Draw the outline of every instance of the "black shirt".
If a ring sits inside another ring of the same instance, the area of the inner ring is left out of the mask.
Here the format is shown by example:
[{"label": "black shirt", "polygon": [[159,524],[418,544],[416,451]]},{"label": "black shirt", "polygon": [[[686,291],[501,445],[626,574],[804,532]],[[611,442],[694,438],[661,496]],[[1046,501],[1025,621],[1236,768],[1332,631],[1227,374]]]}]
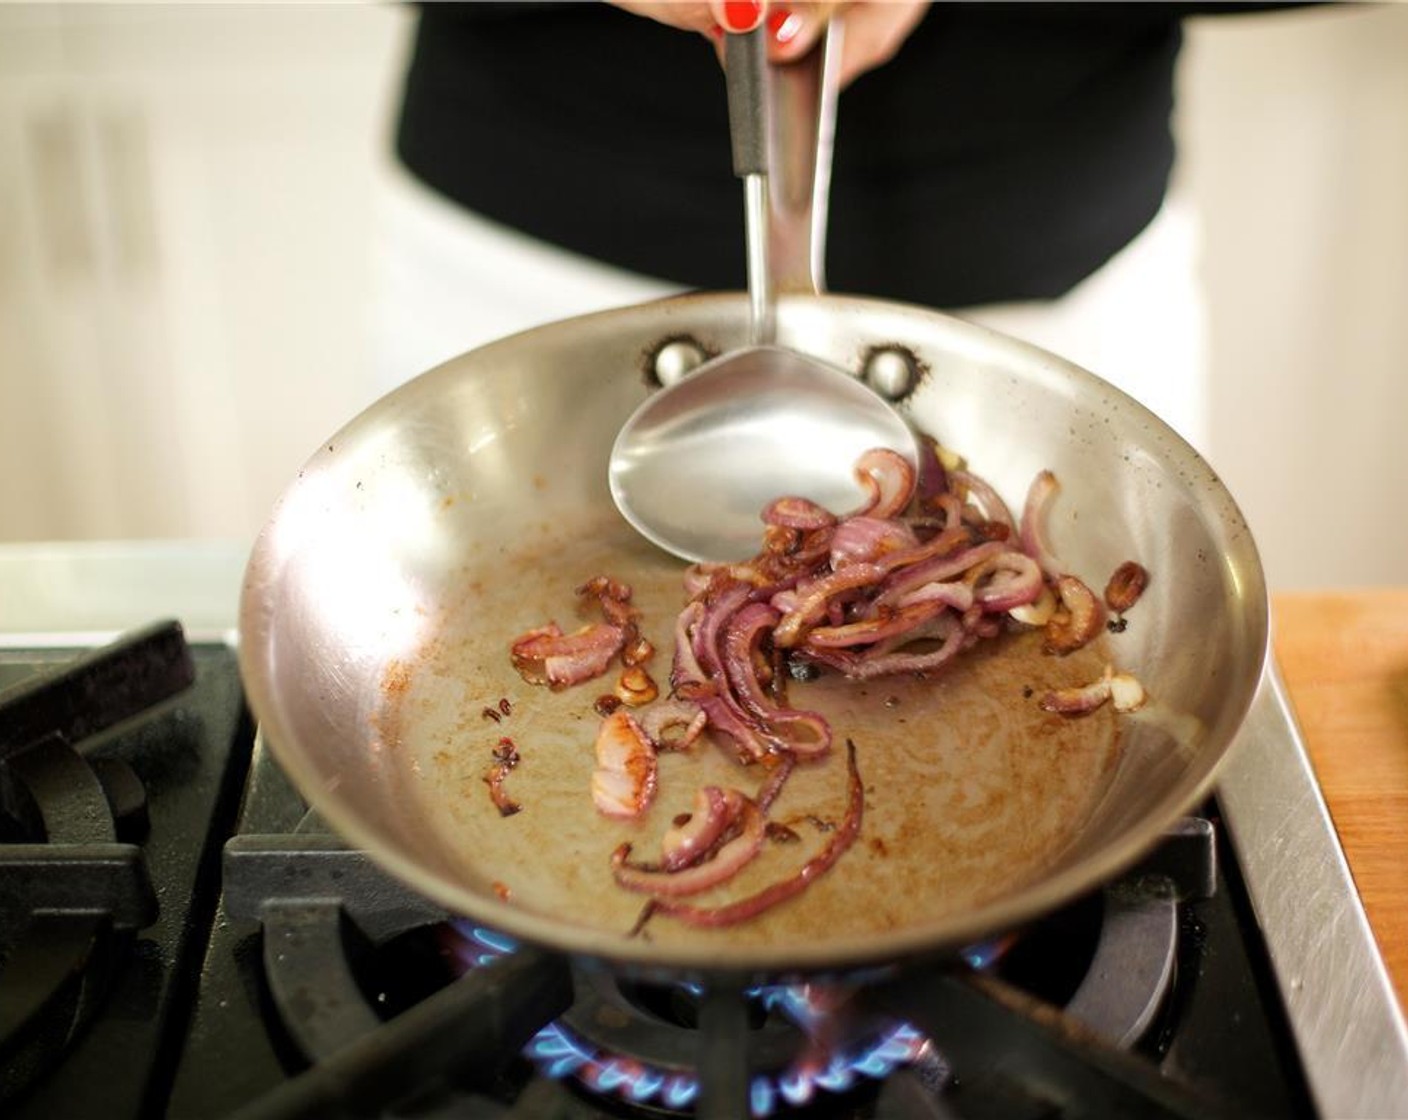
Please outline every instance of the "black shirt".
[{"label": "black shirt", "polygon": [[[1154,4],[1039,4],[936,4],[890,63],[860,77],[839,98],[826,271],[829,289],[949,308],[1059,296],[1102,265],[1146,226],[1162,204],[1174,158],[1170,120],[1183,8]],[[423,8],[398,123],[397,150],[406,167],[433,188],[486,217],[598,260],[691,287],[734,290],[745,286],[742,191],[731,170],[724,83],[713,49],[705,39],[598,3],[558,4],[431,4]]]}]

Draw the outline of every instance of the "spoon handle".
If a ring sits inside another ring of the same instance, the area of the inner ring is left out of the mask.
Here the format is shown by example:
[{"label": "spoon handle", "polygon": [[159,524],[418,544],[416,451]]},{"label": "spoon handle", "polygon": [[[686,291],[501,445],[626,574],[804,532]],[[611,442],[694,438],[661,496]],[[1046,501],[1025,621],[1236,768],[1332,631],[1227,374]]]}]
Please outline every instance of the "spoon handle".
[{"label": "spoon handle", "polygon": [[750,341],[755,345],[771,344],[775,336],[775,305],[777,293],[816,295],[825,290],[825,247],[843,29],[840,17],[832,18],[815,48],[799,61],[769,67],[763,30],[726,37],[725,64],[734,172],[744,181],[748,291],[750,299]]},{"label": "spoon handle", "polygon": [[768,128],[767,103],[769,80],[764,31],[761,27],[749,33],[727,35],[725,43],[725,70],[734,174],[744,179],[752,175],[766,175],[768,171]]},{"label": "spoon handle", "polygon": [[747,280],[750,304],[750,342],[754,345],[771,344],[775,334],[774,292],[769,261],[769,233],[768,142],[769,68],[767,63],[765,32],[760,28],[750,33],[725,37],[725,68],[734,172],[744,181]]}]

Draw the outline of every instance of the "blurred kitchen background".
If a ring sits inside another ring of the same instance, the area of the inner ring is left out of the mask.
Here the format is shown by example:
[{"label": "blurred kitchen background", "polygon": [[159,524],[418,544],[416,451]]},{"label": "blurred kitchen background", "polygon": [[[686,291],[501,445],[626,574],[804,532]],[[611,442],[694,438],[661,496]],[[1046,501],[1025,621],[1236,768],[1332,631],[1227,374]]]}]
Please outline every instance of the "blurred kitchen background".
[{"label": "blurred kitchen background", "polygon": [[[413,15],[402,5],[0,5],[0,542],[159,538],[248,541],[309,452],[371,399],[367,315],[374,288],[376,182],[389,161],[389,124]],[[1408,123],[1408,6],[1333,6],[1272,14],[1191,20],[1180,85],[1181,191],[1201,210],[1215,389],[1211,459],[1249,515],[1274,589],[1408,583]]]}]

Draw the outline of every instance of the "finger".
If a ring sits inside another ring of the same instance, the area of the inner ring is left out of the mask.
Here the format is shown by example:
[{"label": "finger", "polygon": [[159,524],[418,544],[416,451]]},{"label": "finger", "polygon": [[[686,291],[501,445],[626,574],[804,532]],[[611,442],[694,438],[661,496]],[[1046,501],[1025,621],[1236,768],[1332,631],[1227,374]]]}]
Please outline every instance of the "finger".
[{"label": "finger", "polygon": [[840,83],[843,88],[860,75],[891,60],[926,13],[929,6],[926,2],[878,2],[874,3],[854,3],[847,6],[845,13],[845,29],[840,68]]},{"label": "finger", "polygon": [[754,30],[763,23],[767,14],[768,6],[765,0],[709,0],[709,6],[711,10],[714,23],[729,33],[746,33]]},{"label": "finger", "polygon": [[794,2],[770,5],[766,20],[769,44],[769,59],[774,62],[790,62],[805,56],[817,42],[833,12],[842,5],[832,2]]}]

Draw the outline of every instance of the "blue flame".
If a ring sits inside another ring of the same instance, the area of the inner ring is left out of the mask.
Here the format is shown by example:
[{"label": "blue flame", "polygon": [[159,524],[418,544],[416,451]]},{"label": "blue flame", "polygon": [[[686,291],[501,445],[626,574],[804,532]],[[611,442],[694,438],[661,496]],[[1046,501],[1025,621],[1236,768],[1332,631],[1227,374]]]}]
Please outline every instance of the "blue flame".
[{"label": "blue flame", "polygon": [[[544,1075],[554,1079],[573,1077],[592,1088],[613,1093],[640,1105],[656,1101],[670,1110],[686,1111],[701,1091],[697,1076],[690,1073],[670,1073],[600,1052],[556,1021],[540,1029],[526,1045],[524,1052]],[[840,1094],[854,1087],[861,1076],[879,1080],[915,1058],[925,1039],[912,1025],[899,1024],[859,1051],[834,1055],[820,1068],[802,1061],[775,1075],[756,1075],[749,1084],[750,1109],[755,1120],[767,1120],[782,1102],[799,1107],[812,1099],[818,1089]],[[765,1009],[780,1011],[808,1032],[827,1014],[812,1002],[805,986],[771,986],[750,990],[749,997],[760,1000]],[[458,927],[470,943],[462,959],[479,966],[517,950],[517,942],[506,935],[465,924]],[[684,986],[696,995],[703,995],[703,988],[692,984]]]},{"label": "blue flame", "polygon": [[576,1072],[592,1060],[593,1053],[554,1023],[549,1023],[528,1042],[527,1048],[535,1063],[548,1076],[559,1080]]},{"label": "blue flame", "polygon": [[678,1074],[666,1079],[662,1095],[663,1102],[672,1109],[682,1111],[690,1106],[699,1092],[699,1083],[697,1078],[690,1075]]}]

